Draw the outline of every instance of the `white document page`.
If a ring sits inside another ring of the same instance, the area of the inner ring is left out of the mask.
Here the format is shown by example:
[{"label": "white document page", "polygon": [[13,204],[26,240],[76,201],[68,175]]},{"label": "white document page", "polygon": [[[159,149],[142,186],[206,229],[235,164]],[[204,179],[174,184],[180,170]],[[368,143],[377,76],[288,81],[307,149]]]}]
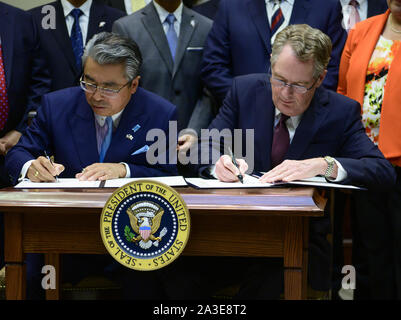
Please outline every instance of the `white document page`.
[{"label": "white document page", "polygon": [[174,187],[183,186],[187,186],[187,184],[183,176],[165,176],[163,177],[156,177],[134,178],[129,178],[115,179],[107,180],[104,185],[105,188],[118,188],[128,183],[139,180],[150,180],[163,183],[169,186]]},{"label": "white document page", "polygon": [[14,187],[16,188],[98,188],[101,182],[99,181],[80,181],[74,178],[60,178],[55,182],[32,182],[26,178]]}]

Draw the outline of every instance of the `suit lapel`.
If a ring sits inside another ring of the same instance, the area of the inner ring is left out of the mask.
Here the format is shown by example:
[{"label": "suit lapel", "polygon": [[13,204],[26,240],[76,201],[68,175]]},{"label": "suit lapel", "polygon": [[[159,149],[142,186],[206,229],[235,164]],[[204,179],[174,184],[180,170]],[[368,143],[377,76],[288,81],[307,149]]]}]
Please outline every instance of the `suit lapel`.
[{"label": "suit lapel", "polygon": [[108,22],[106,18],[106,14],[104,11],[104,7],[93,1],[91,6],[89,20],[87,37],[86,38],[86,43],[96,34],[106,30],[106,25]]},{"label": "suit lapel", "polygon": [[170,51],[166,36],[164,32],[158,15],[153,3],[148,4],[142,11],[143,16],[142,18],[142,22],[145,28],[148,32],[151,38],[159,52],[167,67],[167,68],[171,75],[173,72],[173,62]]},{"label": "suit lapel", "polygon": [[312,140],[316,135],[317,130],[319,129],[324,120],[327,115],[328,109],[327,105],[329,102],[328,97],[328,93],[322,89],[317,89],[313,98],[310,105],[303,115],[301,121],[296,129],[295,134],[291,143],[285,159],[303,159],[302,156],[304,152],[310,144]]},{"label": "suit lapel", "polygon": [[309,0],[306,0],[302,1],[294,1],[294,3],[291,16],[289,23],[290,24],[305,23],[306,20],[307,22],[307,17],[308,15],[311,11],[311,4]]},{"label": "suit lapel", "polygon": [[[82,91],[77,99],[78,103],[76,107],[76,111],[73,116],[69,118],[69,124],[71,128],[72,136],[76,146],[76,153],[80,160],[83,167],[84,167],[90,164],[99,162],[99,156],[97,148],[96,131],[95,124],[95,120],[93,112],[91,108],[86,101],[86,99]],[[85,132],[85,134],[81,133]]]},{"label": "suit lapel", "polygon": [[56,14],[56,29],[49,29],[49,31],[55,39],[56,42],[60,48],[74,73],[74,74],[78,74],[79,72],[76,67],[71,41],[68,32],[66,24],[65,19],[63,8],[60,1],[58,1],[51,4],[55,6]]},{"label": "suit lapel", "polygon": [[176,52],[174,64],[173,77],[177,71],[184,55],[189,42],[194,32],[197,27],[197,22],[194,18],[192,14],[189,13],[188,9],[184,6],[183,8],[181,25],[180,28],[180,35],[178,40],[178,44]]},{"label": "suit lapel", "polygon": [[249,12],[251,19],[255,25],[258,32],[266,48],[267,52],[271,53],[270,34],[270,27],[268,21],[266,10],[266,6],[265,1],[261,0],[248,0],[247,4]]},{"label": "suit lapel", "polygon": [[7,11],[0,3],[0,33],[2,48],[2,52],[4,68],[6,80],[6,85],[8,90],[11,79],[11,75],[13,59],[14,37],[15,30],[14,25],[15,22],[11,21]]}]

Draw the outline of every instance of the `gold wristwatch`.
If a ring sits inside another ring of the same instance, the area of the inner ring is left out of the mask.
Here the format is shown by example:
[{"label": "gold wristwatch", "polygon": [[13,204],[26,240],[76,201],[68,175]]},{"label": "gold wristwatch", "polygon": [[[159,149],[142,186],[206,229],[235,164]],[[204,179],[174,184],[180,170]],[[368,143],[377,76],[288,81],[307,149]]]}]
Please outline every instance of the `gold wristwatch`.
[{"label": "gold wristwatch", "polygon": [[330,178],[333,172],[334,168],[335,161],[334,158],[333,158],[329,156],[325,156],[324,159],[327,163],[328,165],[324,175],[326,179],[327,178]]}]

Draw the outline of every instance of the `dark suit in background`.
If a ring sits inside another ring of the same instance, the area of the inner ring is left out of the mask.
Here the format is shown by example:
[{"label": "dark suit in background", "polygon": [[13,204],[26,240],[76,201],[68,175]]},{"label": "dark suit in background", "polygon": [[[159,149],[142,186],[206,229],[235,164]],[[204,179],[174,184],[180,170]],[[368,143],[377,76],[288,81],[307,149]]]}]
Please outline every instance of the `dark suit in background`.
[{"label": "dark suit in background", "polygon": [[[49,90],[50,85],[47,71],[44,59],[40,56],[38,36],[38,31],[30,14],[21,10],[0,2],[0,38],[2,49],[3,64],[5,73],[6,86],[6,90],[8,98],[9,110],[7,121],[4,128],[0,132],[0,137],[2,138],[13,130],[23,133],[26,127],[28,115],[29,111],[34,110],[39,107],[41,96]],[[10,185],[9,176],[5,169],[4,162],[4,156],[0,156],[0,187],[5,187]],[[3,234],[3,217],[0,213],[0,269],[4,265]]]},{"label": "dark suit in background", "polygon": [[368,0],[368,12],[367,16],[370,17],[383,13],[388,9],[387,0]]},{"label": "dark suit in background", "polygon": [[192,9],[197,12],[207,17],[212,20],[214,20],[214,18],[218,9],[218,7],[220,0],[210,0],[206,2],[201,4],[192,6]]},{"label": "dark suit in background", "polygon": [[[81,75],[82,71],[77,69],[71,43],[66,24],[63,8],[60,1],[56,1],[48,4],[54,6],[56,13],[56,29],[46,29],[42,28],[42,20],[44,15],[41,11],[43,6],[35,8],[30,11],[33,16],[39,32],[41,48],[43,57],[45,57],[50,69],[51,87],[52,91],[78,85],[79,79]],[[111,31],[113,22],[126,14],[125,13],[95,1],[93,1],[91,7],[86,42],[88,42],[94,35],[103,31]]]},{"label": "dark suit in background", "polygon": [[[206,85],[221,103],[232,84],[233,77],[246,74],[268,72],[270,65],[271,43],[270,28],[266,10],[266,2],[262,0],[221,0],[214,20],[214,24],[206,42],[204,56],[202,64],[202,78]],[[342,26],[342,12],[340,3],[336,0],[295,0],[289,24],[307,24],[324,32],[329,36],[333,44],[332,54],[328,67],[328,73],[323,83],[325,87],[335,91],[337,87],[339,63],[347,35]]]}]

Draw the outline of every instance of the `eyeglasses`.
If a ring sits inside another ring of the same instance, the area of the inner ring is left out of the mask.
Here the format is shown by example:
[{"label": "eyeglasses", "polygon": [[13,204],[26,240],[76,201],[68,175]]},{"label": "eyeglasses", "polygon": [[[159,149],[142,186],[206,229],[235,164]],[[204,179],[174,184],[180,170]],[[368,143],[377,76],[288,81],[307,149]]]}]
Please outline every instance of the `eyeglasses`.
[{"label": "eyeglasses", "polygon": [[133,81],[131,80],[129,81],[124,85],[118,89],[114,89],[101,87],[92,83],[87,82],[82,80],[84,76],[82,76],[80,80],[80,87],[85,91],[92,94],[96,92],[96,90],[99,90],[99,92],[102,96],[110,98],[115,98],[122,89],[130,83]]},{"label": "eyeglasses", "polygon": [[269,69],[268,75],[270,79],[272,86],[282,89],[282,88],[287,87],[294,90],[295,92],[300,94],[304,94],[308,91],[312,89],[316,83],[318,79],[319,78],[316,78],[312,85],[308,88],[304,86],[301,85],[291,84],[273,77],[271,73],[271,70]]}]

